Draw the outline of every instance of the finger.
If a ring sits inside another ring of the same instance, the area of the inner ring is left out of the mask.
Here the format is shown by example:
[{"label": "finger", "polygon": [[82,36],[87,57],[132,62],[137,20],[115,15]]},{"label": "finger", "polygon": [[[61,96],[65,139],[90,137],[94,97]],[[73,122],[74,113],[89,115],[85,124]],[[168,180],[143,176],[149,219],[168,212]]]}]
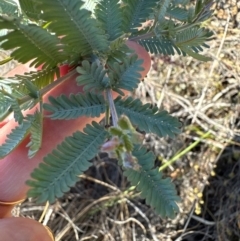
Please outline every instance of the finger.
[{"label": "finger", "polygon": [[23,65],[23,64],[18,65],[13,69],[9,71],[9,72],[4,75],[4,77],[13,77],[17,74],[18,75],[22,75],[26,72],[34,71],[36,69],[32,67],[30,67],[30,62],[27,63]]},{"label": "finger", "polygon": [[8,241],[18,240],[19,241],[52,241],[54,240],[53,236],[49,230],[40,223],[34,220],[26,218],[18,218],[14,217],[16,218],[9,218],[1,219],[0,224],[0,228],[1,240]]},{"label": "finger", "polygon": [[131,41],[127,41],[126,43],[129,48],[133,49],[138,56],[139,59],[143,59],[144,60],[143,65],[144,70],[141,72],[142,78],[142,79],[145,78],[145,77],[149,71],[151,67],[151,58],[148,52],[140,45],[135,42]]},{"label": "finger", "polygon": [[[37,154],[31,159],[27,159],[28,153],[28,148],[25,146],[30,142],[29,137],[24,139],[16,149],[2,160],[0,162],[0,201],[14,201],[19,200],[25,198],[25,194],[28,189],[25,183],[30,177],[32,170],[38,166],[39,162],[41,162],[44,156],[48,153],[65,139],[65,137],[71,135],[74,131],[79,130],[83,130],[86,124],[91,122],[93,118],[82,117],[77,119],[69,120],[52,120],[49,118],[44,118],[43,123],[43,131],[42,144],[41,148]],[[79,88],[76,84],[75,78],[74,78],[61,84],[56,88],[44,96],[44,102],[46,102],[49,95],[53,96],[57,96],[60,94],[65,94],[74,93],[78,92]],[[7,134],[10,133],[11,129],[18,124],[13,119],[0,129],[1,133],[0,144],[4,143]],[[98,118],[94,118],[95,121],[101,121],[102,116]],[[26,112],[25,114],[33,113],[35,109]]]}]

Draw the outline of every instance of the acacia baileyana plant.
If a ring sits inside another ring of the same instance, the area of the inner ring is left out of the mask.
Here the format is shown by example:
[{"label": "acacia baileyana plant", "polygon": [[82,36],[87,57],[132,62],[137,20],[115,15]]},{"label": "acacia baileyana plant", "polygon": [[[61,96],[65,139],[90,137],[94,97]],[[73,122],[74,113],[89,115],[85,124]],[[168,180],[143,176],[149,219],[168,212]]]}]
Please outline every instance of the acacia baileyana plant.
[{"label": "acacia baileyana plant", "polygon": [[[169,136],[173,137],[180,132],[181,123],[166,112],[148,104],[144,104],[138,99],[124,96],[124,91],[133,91],[137,88],[141,74],[143,61],[136,56],[126,43],[130,41],[136,42],[152,54],[191,56],[201,61],[207,61],[211,59],[201,54],[212,36],[212,32],[206,28],[202,27],[202,23],[211,17],[212,0],[198,0],[194,3],[187,0],[92,0],[83,1],[79,0],[19,0],[18,2],[11,0],[1,0],[0,5],[0,47],[4,50],[11,50],[11,57],[1,62],[3,64],[12,59],[24,64],[31,62],[31,66],[39,70],[12,77],[14,78],[0,78],[0,121],[4,121],[12,112],[15,120],[18,124],[8,135],[4,144],[0,145],[0,157],[4,158],[18,146],[26,136],[30,135],[30,141],[27,145],[29,159],[33,157],[41,150],[44,120],[48,118],[58,121],[78,118],[83,116],[92,117],[98,117],[105,112],[105,124],[101,125],[95,121],[87,125],[83,131],[76,131],[70,136],[66,136],[64,141],[44,157],[41,164],[31,173],[31,179],[26,182],[29,187],[28,196],[35,198],[39,202],[53,202],[78,181],[78,176],[91,166],[90,160],[100,151],[108,153],[110,157],[117,158],[118,164],[122,167],[124,174],[131,183],[141,193],[141,197],[163,217],[174,217],[178,211],[177,201],[179,200],[174,187],[169,178],[163,178],[161,173],[154,166],[155,155],[142,146],[143,136],[135,130],[147,133],[154,133],[161,137]],[[43,96],[53,88],[72,77],[79,86],[83,86],[83,91],[78,93],[67,96],[60,93],[57,97],[50,96],[48,102],[44,101]],[[68,72],[64,76],[60,76],[60,71],[64,66],[68,68]],[[115,100],[112,96],[112,90],[120,95]],[[35,110],[26,115],[26,110],[32,110],[34,106]],[[112,127],[110,123],[110,114],[112,118]]]}]

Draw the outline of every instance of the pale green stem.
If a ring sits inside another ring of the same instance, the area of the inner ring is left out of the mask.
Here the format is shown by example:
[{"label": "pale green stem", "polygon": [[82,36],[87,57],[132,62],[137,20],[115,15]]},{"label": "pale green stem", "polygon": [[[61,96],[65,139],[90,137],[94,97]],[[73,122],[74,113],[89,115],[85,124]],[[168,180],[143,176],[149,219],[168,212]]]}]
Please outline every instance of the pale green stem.
[{"label": "pale green stem", "polygon": [[204,134],[201,138],[190,145],[181,152],[173,157],[173,158],[168,161],[159,168],[159,171],[162,171],[163,170],[173,163],[186,154],[195,147],[204,139],[208,137],[208,136],[212,133],[208,132]]},{"label": "pale green stem", "polygon": [[106,99],[106,106],[105,121],[105,125],[108,126],[110,125],[110,119],[109,121],[110,117],[110,110],[108,101]]},{"label": "pale green stem", "polygon": [[106,92],[107,98],[109,105],[111,113],[113,124],[113,126],[118,126],[118,117],[115,106],[113,99],[112,93],[111,89],[107,89]]}]

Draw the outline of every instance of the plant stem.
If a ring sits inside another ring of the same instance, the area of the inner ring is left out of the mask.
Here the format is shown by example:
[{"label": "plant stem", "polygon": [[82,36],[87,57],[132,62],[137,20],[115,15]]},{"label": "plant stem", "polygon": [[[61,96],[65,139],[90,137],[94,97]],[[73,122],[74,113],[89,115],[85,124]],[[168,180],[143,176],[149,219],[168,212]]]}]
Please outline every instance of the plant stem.
[{"label": "plant stem", "polygon": [[115,106],[113,99],[113,98],[112,94],[111,89],[107,89],[106,92],[106,94],[110,108],[112,118],[113,124],[113,126],[117,126],[118,124],[118,117]]},{"label": "plant stem", "polygon": [[209,131],[203,135],[199,140],[197,140],[186,148],[181,152],[173,157],[173,158],[168,161],[159,168],[159,171],[161,171],[168,167],[170,165],[174,162],[176,161],[184,155],[186,154],[192,149],[196,146],[204,139],[208,137],[211,133]]},{"label": "plant stem", "polygon": [[131,41],[133,41],[137,42],[139,40],[147,39],[155,36],[155,35],[154,31],[152,31],[150,32],[145,34],[139,35],[128,39]]},{"label": "plant stem", "polygon": [[108,126],[110,125],[110,110],[108,101],[106,99],[106,108],[105,121],[105,125]]}]

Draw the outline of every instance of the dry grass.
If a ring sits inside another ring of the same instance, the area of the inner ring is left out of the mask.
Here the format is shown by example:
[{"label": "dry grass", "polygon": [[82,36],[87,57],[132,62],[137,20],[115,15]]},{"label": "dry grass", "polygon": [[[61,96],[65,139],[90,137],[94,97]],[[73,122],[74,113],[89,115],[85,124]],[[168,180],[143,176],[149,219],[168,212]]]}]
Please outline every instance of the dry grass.
[{"label": "dry grass", "polygon": [[[240,106],[239,102],[240,74],[240,30],[236,28],[235,18],[237,14],[234,3],[227,9],[222,9],[220,2],[217,6],[220,10],[216,11],[215,17],[206,24],[215,31],[215,38],[211,43],[207,54],[213,58],[213,62],[201,63],[191,58],[183,58],[176,56],[170,57],[154,56],[153,61],[153,67],[145,82],[141,83],[136,95],[146,102],[150,102],[159,107],[167,110],[182,121],[183,125],[182,134],[175,139],[161,139],[152,135],[146,135],[145,144],[158,155],[159,165],[169,160],[209,131],[209,136],[182,156],[165,171],[166,175],[171,176],[182,199],[180,206],[181,213],[173,220],[163,220],[159,217],[140,199],[135,191],[130,188],[115,161],[109,159],[105,156],[101,156],[93,160],[94,165],[71,191],[53,205],[49,207],[43,220],[52,229],[56,236],[56,241],[95,240],[113,241],[148,240],[161,241],[206,240],[240,240],[239,204],[240,190],[240,164],[239,160],[240,148]],[[20,215],[30,217],[38,220],[43,212],[44,206],[37,206],[33,203],[27,201],[21,205]]]}]

